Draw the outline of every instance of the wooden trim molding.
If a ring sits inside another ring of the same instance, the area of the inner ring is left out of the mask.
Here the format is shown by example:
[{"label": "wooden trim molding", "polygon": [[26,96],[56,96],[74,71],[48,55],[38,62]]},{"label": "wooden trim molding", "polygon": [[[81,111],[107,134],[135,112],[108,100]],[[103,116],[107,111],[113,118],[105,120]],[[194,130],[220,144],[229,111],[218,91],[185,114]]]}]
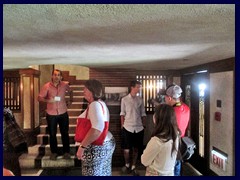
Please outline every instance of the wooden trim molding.
[{"label": "wooden trim molding", "polygon": [[210,73],[222,72],[227,71],[231,71],[235,69],[235,57],[231,58],[230,58],[213,62],[200,65],[191,67],[189,68],[181,69],[180,71],[182,75],[187,74],[195,73],[199,71],[206,70]]}]

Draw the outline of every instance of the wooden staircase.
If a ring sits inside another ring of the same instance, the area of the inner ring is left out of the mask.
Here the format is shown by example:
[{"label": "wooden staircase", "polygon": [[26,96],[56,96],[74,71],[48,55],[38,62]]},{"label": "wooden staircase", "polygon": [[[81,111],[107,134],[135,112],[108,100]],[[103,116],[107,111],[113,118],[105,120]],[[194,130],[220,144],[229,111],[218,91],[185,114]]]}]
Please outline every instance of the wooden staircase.
[{"label": "wooden staircase", "polygon": [[[69,120],[69,131],[70,149],[71,159],[67,160],[63,158],[61,135],[58,127],[57,136],[59,155],[56,160],[50,160],[50,154],[51,154],[49,142],[49,138],[47,124],[45,117],[41,118],[40,132],[37,136],[37,144],[34,145],[28,148],[29,152],[20,156],[19,160],[22,171],[22,176],[39,176],[42,170],[48,168],[55,168],[80,167],[81,163],[75,156],[76,152],[76,147],[74,139],[75,134],[76,122],[77,117],[83,112],[87,105],[88,104],[84,101],[83,92],[83,81],[76,80],[72,77],[70,77],[68,72],[64,72],[65,79],[70,79],[70,86],[73,91],[73,101],[72,105],[68,108]],[[66,99],[70,98],[66,95]],[[80,81],[82,83],[79,85]]]}]

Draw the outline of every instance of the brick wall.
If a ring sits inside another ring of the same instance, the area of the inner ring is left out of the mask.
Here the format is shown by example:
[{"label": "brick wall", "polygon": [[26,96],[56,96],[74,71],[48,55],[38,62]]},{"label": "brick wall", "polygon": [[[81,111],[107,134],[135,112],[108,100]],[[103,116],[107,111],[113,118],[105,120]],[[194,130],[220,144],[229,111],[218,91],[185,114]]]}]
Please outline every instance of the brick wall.
[{"label": "brick wall", "polygon": [[90,78],[92,79],[96,79],[102,82],[102,84],[106,87],[128,87],[131,80],[135,80],[136,78],[136,71],[131,69],[90,69]]}]

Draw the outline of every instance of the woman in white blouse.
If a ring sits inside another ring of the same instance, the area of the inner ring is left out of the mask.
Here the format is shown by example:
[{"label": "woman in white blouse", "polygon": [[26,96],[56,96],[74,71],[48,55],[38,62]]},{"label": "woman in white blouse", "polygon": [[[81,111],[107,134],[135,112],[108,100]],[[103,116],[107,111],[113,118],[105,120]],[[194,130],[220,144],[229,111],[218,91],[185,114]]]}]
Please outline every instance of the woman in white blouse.
[{"label": "woman in white blouse", "polygon": [[85,119],[89,120],[91,124],[91,128],[88,131],[85,137],[81,141],[76,154],[78,159],[82,161],[82,176],[112,176],[112,166],[111,168],[112,160],[112,156],[115,149],[115,140],[112,134],[108,131],[110,115],[109,116],[109,111],[104,101],[101,100],[102,96],[102,84],[98,81],[93,79],[86,81],[84,91],[84,97],[89,103],[88,108],[79,116],[78,120]]},{"label": "woman in white blouse", "polygon": [[141,157],[141,161],[144,166],[146,166],[146,176],[174,176],[174,168],[179,145],[178,128],[175,113],[173,107],[169,105],[165,104],[161,104],[155,108],[155,113],[153,117],[154,126],[154,130],[152,134],[152,137],[148,143],[146,148],[143,153]]}]

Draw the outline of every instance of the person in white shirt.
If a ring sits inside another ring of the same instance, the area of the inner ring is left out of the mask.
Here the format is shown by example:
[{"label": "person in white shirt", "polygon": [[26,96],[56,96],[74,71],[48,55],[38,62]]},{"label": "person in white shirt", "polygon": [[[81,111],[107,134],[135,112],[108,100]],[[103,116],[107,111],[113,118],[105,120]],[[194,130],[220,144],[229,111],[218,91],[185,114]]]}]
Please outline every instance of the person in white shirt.
[{"label": "person in white shirt", "polygon": [[[131,81],[130,86],[131,90],[129,94],[121,99],[121,113],[120,111],[121,120],[122,138],[122,142],[121,146],[123,150],[125,163],[125,166],[122,167],[122,172],[123,174],[127,174],[131,173],[135,176],[139,175],[137,171],[136,170],[136,164],[138,156],[138,154],[143,148],[144,126],[145,128],[146,115],[144,106],[142,98],[138,96],[137,95],[142,87],[141,82],[137,81]],[[133,153],[132,156],[132,163],[130,168],[130,151],[131,149]]]},{"label": "person in white shirt", "polygon": [[141,161],[144,166],[146,166],[146,176],[174,176],[174,168],[176,160],[179,144],[179,130],[177,124],[175,112],[172,106],[165,104],[161,104],[156,107],[154,117],[153,115],[154,129],[151,138],[146,147],[146,148],[141,156]]},{"label": "person in white shirt", "polygon": [[[82,176],[112,176],[112,158],[114,150],[116,145],[115,140],[113,136],[110,131],[108,131],[109,124],[110,116],[109,111],[104,101],[101,100],[102,96],[103,96],[102,91],[103,87],[101,82],[95,79],[91,79],[86,81],[84,89],[84,97],[89,103],[88,108],[79,116],[78,120],[86,119],[90,121],[91,127],[81,142],[76,144],[79,145],[76,155],[79,160],[82,160]],[[98,143],[101,141],[102,143]]]}]

